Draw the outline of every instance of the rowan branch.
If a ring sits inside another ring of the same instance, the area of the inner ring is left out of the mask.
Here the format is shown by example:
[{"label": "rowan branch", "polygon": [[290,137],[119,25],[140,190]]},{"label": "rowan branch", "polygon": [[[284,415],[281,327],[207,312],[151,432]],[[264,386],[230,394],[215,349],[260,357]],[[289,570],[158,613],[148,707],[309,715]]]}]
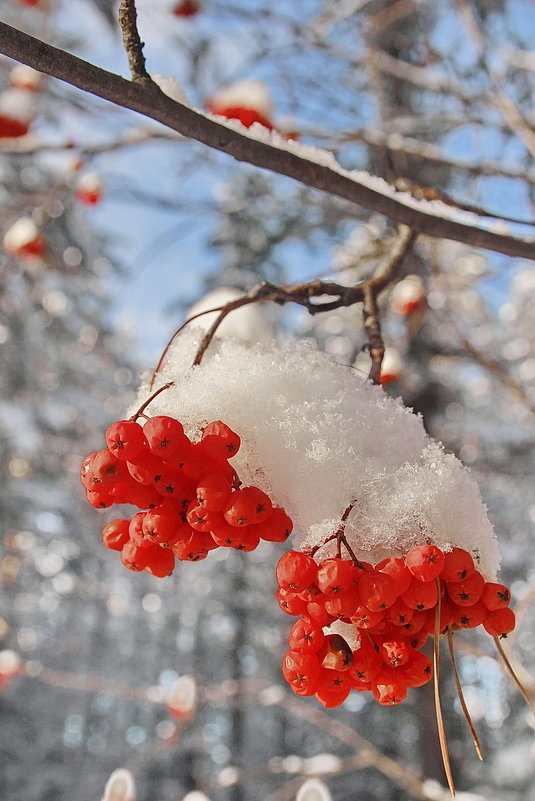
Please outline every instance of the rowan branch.
[{"label": "rowan branch", "polygon": [[535,237],[502,232],[481,226],[478,219],[469,213],[463,213],[438,201],[416,200],[407,193],[397,191],[383,180],[363,172],[345,170],[337,164],[332,154],[289,142],[280,137],[238,129],[234,122],[227,124],[171,99],[153,83],[128,81],[14,28],[0,21],[0,52],[80,89],[120,106],[145,115],[188,137],[232,156],[236,159],[292,178],[308,186],[348,200],[366,209],[380,213],[421,233],[457,241],[517,257],[535,259]]},{"label": "rowan branch", "polygon": [[129,66],[133,81],[143,83],[153,81],[146,69],[143,51],[144,43],[141,41],[137,27],[137,12],[134,0],[121,0],[118,15],[119,22],[121,29],[124,47],[127,54]]}]

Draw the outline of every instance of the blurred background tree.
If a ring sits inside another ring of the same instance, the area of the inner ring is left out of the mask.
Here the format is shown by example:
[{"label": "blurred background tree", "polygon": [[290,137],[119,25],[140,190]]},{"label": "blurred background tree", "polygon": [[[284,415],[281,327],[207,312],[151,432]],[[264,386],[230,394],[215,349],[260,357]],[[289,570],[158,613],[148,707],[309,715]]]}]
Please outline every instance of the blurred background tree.
[{"label": "blurred background tree", "polygon": [[[98,543],[99,515],[86,507],[77,477],[82,455],[100,446],[103,429],[127,407],[141,371],[152,366],[188,307],[209,289],[222,286],[247,291],[261,280],[297,282],[323,276],[348,284],[369,276],[393,241],[393,220],[335,196],[238,162],[132,113],[48,78],[13,99],[13,60],[2,59],[0,119],[23,107],[28,133],[0,138],[0,166],[4,248],[0,255],[1,440],[2,483],[1,644],[21,655],[23,672],[0,695],[3,729],[0,742],[4,795],[15,801],[98,800],[110,772],[123,764],[135,773],[139,799],[173,801],[198,788],[215,800],[291,799],[306,776],[322,775],[336,800],[439,798],[443,779],[430,700],[421,689],[397,709],[385,709],[354,694],[342,708],[322,713],[315,701],[292,698],[281,688],[280,661],[289,627],[273,600],[275,547],[265,545],[252,554],[214,553],[204,564],[186,565],[167,581],[127,573]],[[327,148],[346,169],[366,170],[416,198],[437,197],[479,213],[478,226],[516,236],[529,232],[533,215],[534,95],[532,46],[535,12],[532,1],[303,0],[299,3],[204,0],[190,12],[169,0],[138,0],[139,24],[149,71],[175,77],[193,105],[201,107],[223,87],[248,78],[264,82],[276,104],[274,127],[306,144]],[[421,235],[379,305],[388,359],[383,369],[384,388],[423,415],[427,430],[472,467],[503,545],[503,573],[521,613],[514,655],[527,667],[533,662],[535,641],[529,614],[534,575],[532,540],[535,510],[532,494],[535,395],[534,274],[530,261]],[[444,678],[446,722],[457,784],[474,798],[522,800],[534,794],[532,726],[520,698],[511,692],[485,642],[467,643],[460,661],[467,699],[483,740],[485,764],[473,759],[451,679]],[[127,73],[116,20],[118,3],[105,0],[0,0],[1,20],[113,71]],[[339,361],[367,373],[366,336],[355,307],[315,317],[289,307],[265,310],[282,341],[308,336]],[[181,674],[195,675],[200,687],[200,708],[188,723],[173,720],[163,703],[166,691]],[[20,251],[20,241],[33,232],[40,240]],[[83,187],[98,188],[98,203],[83,196]],[[366,733],[374,748],[349,731]]]}]

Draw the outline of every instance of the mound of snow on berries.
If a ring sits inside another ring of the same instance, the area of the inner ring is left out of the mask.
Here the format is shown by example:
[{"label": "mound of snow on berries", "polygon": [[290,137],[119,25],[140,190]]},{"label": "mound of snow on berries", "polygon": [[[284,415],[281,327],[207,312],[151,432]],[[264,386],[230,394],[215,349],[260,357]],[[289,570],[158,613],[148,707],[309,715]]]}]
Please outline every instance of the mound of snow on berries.
[{"label": "mound of snow on berries", "polygon": [[[189,437],[199,439],[202,427],[212,420],[222,420],[240,435],[243,444],[232,461],[244,485],[253,484],[267,492],[275,503],[284,507],[294,522],[294,531],[304,538],[301,547],[319,545],[337,529],[345,509],[355,500],[345,528],[346,537],[359,558],[375,562],[390,555],[404,555],[409,548],[431,541],[446,552],[456,545],[471,552],[486,578],[494,578],[500,561],[495,537],[476,483],[460,462],[427,436],[420,418],[376,387],[363,380],[354,370],[339,365],[306,341],[285,348],[260,346],[221,337],[212,343],[199,367],[190,367],[203,333],[194,327],[178,336],[155,383],[155,389],[171,380],[176,383],[157,397],[146,410],[147,415],[169,415],[181,420]],[[150,395],[148,378],[139,389],[138,402],[130,414]],[[335,551],[331,542],[317,554],[323,558]]]}]

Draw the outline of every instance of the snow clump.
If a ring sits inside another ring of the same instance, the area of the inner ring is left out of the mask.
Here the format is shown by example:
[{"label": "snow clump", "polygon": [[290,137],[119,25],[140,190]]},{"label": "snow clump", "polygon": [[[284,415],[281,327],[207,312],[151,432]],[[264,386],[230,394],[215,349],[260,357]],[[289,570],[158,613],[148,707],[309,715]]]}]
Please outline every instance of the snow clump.
[{"label": "snow clump", "polygon": [[[499,563],[497,543],[476,483],[462,463],[426,434],[421,418],[360,376],[354,369],[342,366],[304,340],[283,349],[275,344],[266,346],[225,338],[214,339],[199,366],[191,368],[203,331],[191,327],[178,336],[155,383],[154,390],[172,380],[174,385],[157,396],[145,412],[150,415],[168,415],[181,420],[190,438],[199,440],[203,426],[213,420],[222,420],[239,434],[243,444],[232,462],[245,486],[253,484],[261,488],[292,517],[296,534],[303,538],[302,547],[320,546],[337,529],[345,509],[354,503],[344,531],[358,557],[372,563],[391,555],[404,555],[410,548],[430,541],[446,552],[455,546],[471,551],[486,579],[494,580]],[[140,387],[138,400],[129,415],[151,394],[148,377]],[[335,552],[332,541],[317,553],[322,558]]]}]

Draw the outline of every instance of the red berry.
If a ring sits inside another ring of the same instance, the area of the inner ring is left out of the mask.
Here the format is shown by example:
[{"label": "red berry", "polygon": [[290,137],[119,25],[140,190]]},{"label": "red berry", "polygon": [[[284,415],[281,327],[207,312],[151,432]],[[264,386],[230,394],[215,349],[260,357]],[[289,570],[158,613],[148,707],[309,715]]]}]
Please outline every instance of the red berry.
[{"label": "red berry", "polygon": [[137,482],[143,485],[150,485],[158,483],[164,470],[168,469],[161,459],[154,456],[148,449],[137,455],[135,462],[127,461],[127,468],[132,478]]},{"label": "red berry", "polygon": [[432,678],[433,672],[433,668],[431,660],[425,655],[418,650],[412,653],[409,663],[403,668],[403,676],[406,682],[409,687],[418,687],[422,686]]},{"label": "red berry", "polygon": [[442,551],[434,545],[422,545],[411,549],[405,556],[405,562],[410,572],[419,580],[423,582],[430,582],[439,575],[443,568],[445,559]]},{"label": "red berry", "polygon": [[135,572],[139,572],[145,569],[149,561],[149,549],[146,547],[138,547],[134,542],[130,541],[124,545],[121,554],[121,560],[127,568]]},{"label": "red berry", "polygon": [[93,452],[84,457],[82,462],[80,472],[80,481],[86,489],[91,490],[94,488],[94,484],[99,482],[91,472],[91,466],[98,452]]},{"label": "red berry", "polygon": [[287,540],[291,533],[293,528],[293,524],[291,519],[282,508],[274,507],[267,520],[255,524],[256,531],[261,539],[271,542],[283,542]]},{"label": "red berry", "polygon": [[314,694],[318,688],[321,671],[318,659],[315,654],[305,654],[296,650],[290,650],[284,654],[282,665],[283,676],[296,694],[303,696],[309,696]]},{"label": "red berry", "polygon": [[278,587],[276,591],[276,597],[281,610],[287,614],[295,616],[305,614],[307,613],[307,602],[302,599],[295,591]]},{"label": "red berry", "polygon": [[359,648],[353,652],[353,662],[350,668],[350,674],[353,680],[355,689],[369,689],[369,686],[365,687],[361,687],[361,685],[369,685],[380,673],[382,666],[382,660],[378,653],[368,640],[363,639]]},{"label": "red berry", "polygon": [[95,454],[90,467],[90,474],[100,483],[107,488],[125,479],[128,475],[125,464],[117,459],[108,449],[103,449]]},{"label": "red berry", "polygon": [[306,615],[310,618],[318,625],[325,626],[331,623],[335,618],[328,613],[325,607],[325,600],[324,596],[319,596],[307,602],[306,609]]},{"label": "red berry", "polygon": [[411,649],[405,641],[397,639],[398,640],[389,640],[382,643],[379,650],[379,654],[384,663],[394,668],[402,667],[408,663],[411,655]]},{"label": "red berry", "polygon": [[399,596],[408,588],[411,582],[412,575],[405,563],[404,559],[393,557],[382,560],[374,569],[389,574],[396,584],[398,593]]},{"label": "red berry", "polygon": [[163,548],[153,544],[149,549],[147,564],[145,569],[150,573],[156,577],[163,578],[169,575],[173,572],[175,565],[175,556],[170,548]]},{"label": "red berry", "polygon": [[386,610],[386,620],[394,626],[403,626],[410,622],[414,614],[415,610],[411,608],[404,602],[402,598],[398,598],[393,605]]},{"label": "red berry", "polygon": [[336,619],[349,618],[354,614],[359,604],[360,597],[357,589],[354,585],[354,587],[336,595],[326,598],[325,603],[325,608],[328,614]]},{"label": "red berry", "polygon": [[425,582],[415,577],[408,589],[402,594],[401,598],[410,608],[421,611],[434,607],[438,600],[438,592],[435,580]]},{"label": "red berry", "polygon": [[186,517],[188,523],[195,531],[207,532],[215,530],[225,522],[220,512],[210,512],[203,507],[195,505],[196,501],[193,501],[188,510]]},{"label": "red berry", "polygon": [[481,600],[488,610],[494,611],[508,606],[510,602],[511,598],[510,590],[505,585],[492,582],[486,582],[481,596]]},{"label": "red berry", "polygon": [[202,441],[206,448],[210,450],[216,457],[228,459],[235,455],[239,450],[241,442],[240,437],[234,432],[224,423],[220,421],[215,421],[210,423],[203,429],[202,436]]},{"label": "red berry", "polygon": [[390,575],[381,572],[373,571],[364,573],[360,579],[358,588],[362,604],[363,604],[372,612],[387,608],[393,604],[398,597],[398,593],[396,583]]},{"label": "red berry", "polygon": [[130,521],[127,519],[115,519],[102,528],[102,543],[108,548],[114,550],[121,551],[123,547],[129,540],[129,527]]},{"label": "red berry", "polygon": [[251,525],[265,521],[271,515],[272,507],[271,501],[267,495],[259,489],[251,486],[234,491],[223,507],[223,512],[225,519],[229,524],[234,526]]},{"label": "red berry", "polygon": [[136,457],[146,445],[146,440],[143,432],[143,428],[136,422],[132,420],[124,420],[113,423],[109,426],[105,435],[106,443],[109,450],[121,461],[130,461]]},{"label": "red berry", "polygon": [[197,532],[192,530],[191,537],[187,540],[178,542],[171,546],[171,550],[176,557],[182,561],[200,561],[206,558],[210,550],[217,547],[213,541],[211,535],[207,532]]},{"label": "red berry", "polygon": [[167,461],[179,462],[187,459],[191,452],[191,443],[188,438],[184,433],[182,424],[176,419],[166,416],[158,416],[149,419],[145,424],[143,428],[143,432],[147,440],[148,446],[152,453]]},{"label": "red berry", "polygon": [[94,508],[101,509],[108,508],[113,505],[114,501],[112,497],[102,489],[96,490],[86,490],[86,499]]},{"label": "red berry", "polygon": [[142,527],[144,537],[153,543],[169,547],[176,542],[184,541],[190,538],[191,534],[191,528],[182,522],[181,518],[177,511],[168,507],[163,506],[159,506],[144,515]]},{"label": "red berry", "polygon": [[407,691],[407,684],[401,681],[384,684],[372,684],[372,692],[375,699],[382,705],[396,705],[400,703],[405,699]]},{"label": "red berry", "polygon": [[447,582],[447,586],[448,594],[455,605],[462,606],[469,606],[475,604],[480,598],[484,590],[485,582],[482,576],[478,571],[474,571],[468,578],[461,582]]},{"label": "red berry", "polygon": [[365,606],[362,605],[357,607],[355,611],[351,616],[351,622],[360,629],[368,629],[378,624],[385,617],[385,611],[381,609],[377,611],[371,611]]},{"label": "red berry", "polygon": [[[351,689],[351,685],[347,683],[343,683],[340,687],[335,684],[336,679],[331,679],[329,676],[329,685],[321,685],[315,694],[316,699],[326,708],[334,708],[339,706],[345,701],[349,694]],[[329,671],[329,673],[333,673],[336,671]]]},{"label": "red berry", "polygon": [[514,629],[516,620],[514,612],[510,608],[506,607],[507,608],[498,609],[489,613],[483,623],[485,630],[493,637],[504,637]]},{"label": "red berry", "polygon": [[256,526],[248,526],[236,527],[228,525],[223,518],[216,526],[211,527],[212,536],[217,545],[224,547],[231,547],[237,550],[248,552],[257,549],[260,539],[256,531]]},{"label": "red berry", "polygon": [[477,601],[476,603],[469,606],[453,606],[453,623],[462,628],[475,628],[484,622],[489,615],[489,611],[482,601]]},{"label": "red berry", "polygon": [[232,486],[230,481],[225,477],[218,473],[211,473],[204,476],[202,480],[197,484],[196,495],[197,505],[202,506],[211,511],[218,511],[222,510],[226,503],[232,492]]},{"label": "red berry", "polygon": [[312,653],[320,650],[325,642],[325,635],[321,627],[312,622],[306,618],[300,618],[293,625],[288,638],[288,644],[292,650],[298,650],[304,653]]},{"label": "red berry", "polygon": [[352,562],[339,558],[329,558],[324,560],[319,564],[317,574],[316,583],[319,589],[327,596],[335,596],[348,590],[355,588],[355,575]]},{"label": "red berry", "polygon": [[470,553],[463,549],[457,548],[453,548],[451,551],[444,554],[444,565],[441,574],[441,578],[447,582],[458,582],[463,581],[473,574],[475,568],[473,559]]},{"label": "red berry", "polygon": [[288,589],[300,592],[308,588],[316,580],[317,566],[313,558],[303,552],[293,551],[289,551],[282,556],[277,564],[276,575],[279,586]]}]

